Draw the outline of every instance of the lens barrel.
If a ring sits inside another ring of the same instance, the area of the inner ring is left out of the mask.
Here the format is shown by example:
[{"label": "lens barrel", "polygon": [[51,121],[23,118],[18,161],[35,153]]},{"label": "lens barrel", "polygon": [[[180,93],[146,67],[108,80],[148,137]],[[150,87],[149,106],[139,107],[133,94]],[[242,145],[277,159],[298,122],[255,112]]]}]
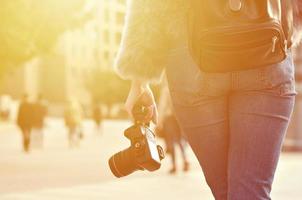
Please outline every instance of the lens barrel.
[{"label": "lens barrel", "polygon": [[133,156],[133,151],[130,146],[129,148],[126,149],[115,154],[110,158],[108,163],[113,174],[118,178],[126,176],[134,172],[135,171],[140,169],[140,168],[136,163],[134,154]]}]

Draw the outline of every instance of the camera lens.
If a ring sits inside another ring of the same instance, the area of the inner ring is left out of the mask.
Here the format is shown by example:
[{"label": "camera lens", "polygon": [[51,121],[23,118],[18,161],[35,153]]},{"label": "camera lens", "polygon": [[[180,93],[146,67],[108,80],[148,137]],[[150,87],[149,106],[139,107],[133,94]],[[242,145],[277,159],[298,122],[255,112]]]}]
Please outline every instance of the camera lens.
[{"label": "camera lens", "polygon": [[140,168],[136,163],[134,157],[135,159],[135,154],[134,156],[133,151],[130,147],[113,155],[109,160],[109,165],[112,172],[115,176],[119,178],[130,174],[137,170],[141,169]]}]

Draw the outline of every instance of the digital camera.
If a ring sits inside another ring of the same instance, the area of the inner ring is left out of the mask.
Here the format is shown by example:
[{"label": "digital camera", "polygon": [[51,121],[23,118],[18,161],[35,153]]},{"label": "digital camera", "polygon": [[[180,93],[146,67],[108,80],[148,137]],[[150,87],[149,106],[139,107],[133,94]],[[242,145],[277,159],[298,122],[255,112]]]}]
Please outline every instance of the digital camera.
[{"label": "digital camera", "polygon": [[109,160],[109,165],[112,172],[118,178],[126,176],[138,170],[143,170],[154,171],[160,168],[161,164],[161,161],[164,157],[164,152],[162,147],[156,144],[155,136],[149,127],[150,126],[137,122],[132,126],[124,131],[124,135],[132,142],[130,147],[119,152],[113,155]]}]

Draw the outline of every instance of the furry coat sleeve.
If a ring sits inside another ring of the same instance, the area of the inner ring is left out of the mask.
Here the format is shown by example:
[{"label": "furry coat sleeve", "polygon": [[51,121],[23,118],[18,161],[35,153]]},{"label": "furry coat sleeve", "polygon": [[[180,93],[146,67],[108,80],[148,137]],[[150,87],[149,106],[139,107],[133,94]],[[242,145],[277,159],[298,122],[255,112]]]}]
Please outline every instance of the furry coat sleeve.
[{"label": "furry coat sleeve", "polygon": [[184,22],[184,9],[183,4],[184,0],[128,0],[126,22],[122,38],[122,42],[115,61],[115,68],[120,76],[125,79],[136,79],[152,81],[158,81],[160,78],[164,68],[165,68],[167,56],[171,48],[173,42],[172,40],[179,36],[180,31],[175,27],[183,27],[178,24]]}]

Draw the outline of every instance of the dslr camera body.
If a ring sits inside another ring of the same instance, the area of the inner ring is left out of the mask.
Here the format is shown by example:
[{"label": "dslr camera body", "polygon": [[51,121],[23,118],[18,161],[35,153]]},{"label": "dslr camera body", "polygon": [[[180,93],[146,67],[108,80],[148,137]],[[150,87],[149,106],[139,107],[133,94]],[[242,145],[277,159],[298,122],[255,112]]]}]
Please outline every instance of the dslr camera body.
[{"label": "dslr camera body", "polygon": [[137,122],[132,126],[130,128],[126,129],[124,133],[125,137],[129,139],[131,143],[130,147],[119,152],[113,155],[109,160],[109,165],[112,172],[118,178],[126,176],[138,170],[143,170],[154,171],[160,168],[161,164],[161,161],[164,157],[164,152],[162,147],[156,144],[155,135],[150,129],[148,124],[145,124]]}]

